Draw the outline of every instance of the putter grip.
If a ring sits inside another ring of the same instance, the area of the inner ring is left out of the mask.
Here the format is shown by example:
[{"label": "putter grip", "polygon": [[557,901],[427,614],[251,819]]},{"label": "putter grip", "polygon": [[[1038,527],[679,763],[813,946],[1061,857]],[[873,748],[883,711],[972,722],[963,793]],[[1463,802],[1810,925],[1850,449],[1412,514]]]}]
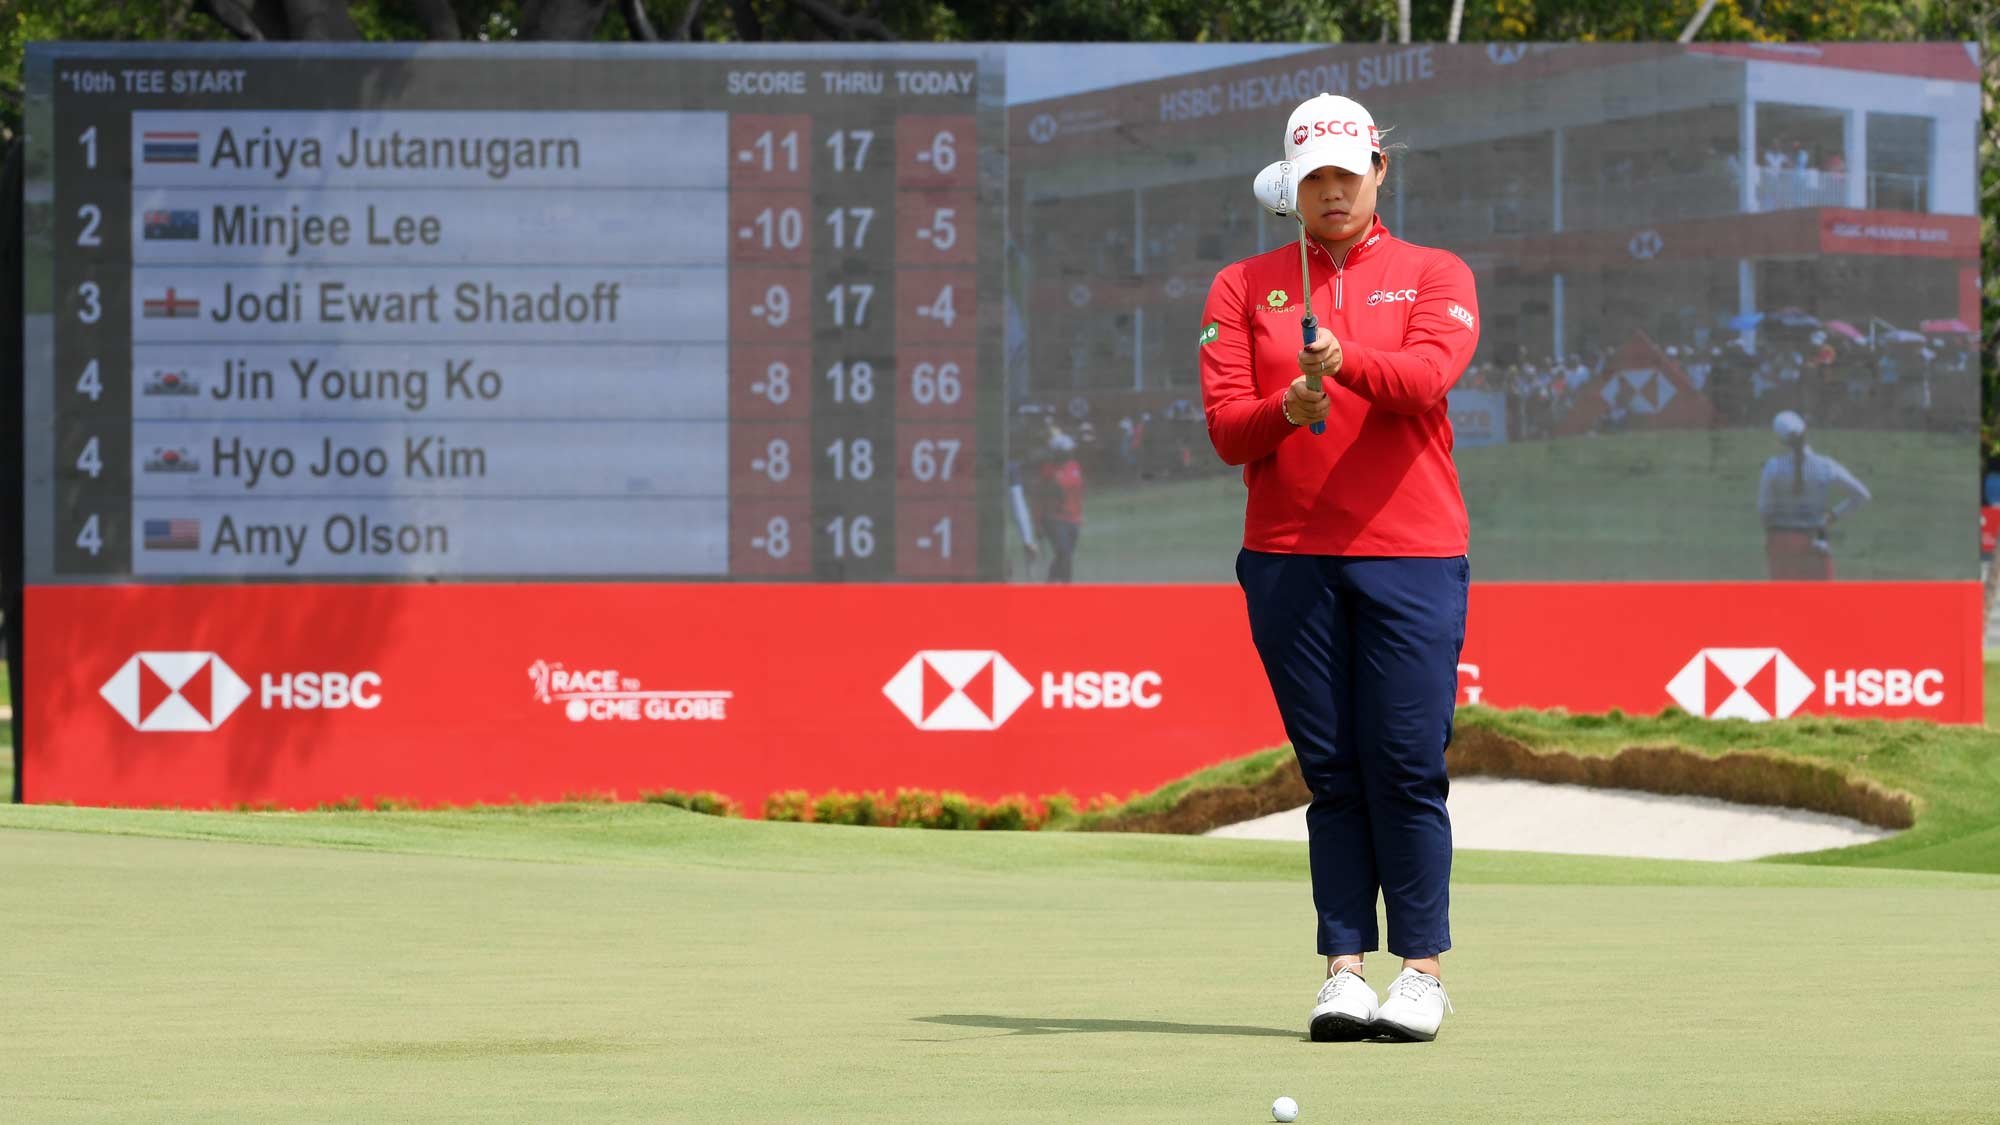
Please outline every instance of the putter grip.
[{"label": "putter grip", "polygon": [[[1309,315],[1302,320],[1302,332],[1304,344],[1309,345],[1315,341],[1317,332],[1317,319]],[[1307,377],[1309,387],[1315,390],[1321,390],[1321,377],[1310,373]],[[1326,430],[1324,421],[1311,423],[1310,430],[1315,435],[1323,434]]]}]

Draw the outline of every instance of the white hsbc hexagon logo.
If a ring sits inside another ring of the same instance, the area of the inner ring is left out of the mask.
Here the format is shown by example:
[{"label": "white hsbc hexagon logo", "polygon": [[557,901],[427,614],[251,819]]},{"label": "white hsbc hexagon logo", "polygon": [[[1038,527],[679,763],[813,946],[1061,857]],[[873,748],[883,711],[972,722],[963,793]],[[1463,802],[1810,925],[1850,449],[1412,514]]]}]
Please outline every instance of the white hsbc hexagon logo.
[{"label": "white hsbc hexagon logo", "polygon": [[[146,732],[207,732],[217,729],[254,694],[252,688],[217,654],[204,651],[148,651],[135,654],[98,689],[101,697],[136,730]],[[258,691],[262,710],[372,710],[382,705],[382,678],[377,672],[303,671],[261,674]]]},{"label": "white hsbc hexagon logo", "polygon": [[1945,674],[1937,668],[1854,668],[1825,670],[1822,681],[1815,681],[1778,648],[1711,648],[1700,651],[1667,684],[1668,694],[1689,713],[1708,718],[1739,718],[1754,721],[1788,718],[1817,693],[1824,708],[1938,707],[1946,703]]},{"label": "white hsbc hexagon logo", "polygon": [[250,687],[218,656],[211,652],[140,652],[131,658],[100,687],[100,695],[138,731],[206,732],[220,726],[252,693]]},{"label": "white hsbc hexagon logo", "polygon": [[[920,730],[989,731],[999,728],[1036,694],[1034,686],[1003,655],[990,650],[926,650],[914,655],[881,689],[890,702]],[[1041,673],[1040,704],[1045,710],[1152,709],[1162,704],[1162,676],[1157,672],[1075,671]]]},{"label": "white hsbc hexagon logo", "polygon": [[991,650],[928,650],[917,653],[883,686],[883,693],[919,730],[995,730],[1033,695],[1033,688],[1003,656]]},{"label": "white hsbc hexagon logo", "polygon": [[1788,657],[1777,648],[1707,648],[1698,653],[1667,684],[1668,693],[1684,709],[1694,715],[1717,719],[1734,718],[1758,721],[1789,717],[1815,694],[1816,684]]}]

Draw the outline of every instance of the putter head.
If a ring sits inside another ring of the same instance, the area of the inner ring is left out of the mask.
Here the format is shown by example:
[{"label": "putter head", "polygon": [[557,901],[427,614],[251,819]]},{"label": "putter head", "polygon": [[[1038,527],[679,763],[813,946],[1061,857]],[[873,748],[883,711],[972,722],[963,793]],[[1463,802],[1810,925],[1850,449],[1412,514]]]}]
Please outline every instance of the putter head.
[{"label": "putter head", "polygon": [[1296,201],[1297,181],[1295,166],[1289,161],[1278,161],[1267,166],[1257,174],[1253,182],[1253,191],[1260,205],[1277,217],[1294,217],[1296,213]]}]

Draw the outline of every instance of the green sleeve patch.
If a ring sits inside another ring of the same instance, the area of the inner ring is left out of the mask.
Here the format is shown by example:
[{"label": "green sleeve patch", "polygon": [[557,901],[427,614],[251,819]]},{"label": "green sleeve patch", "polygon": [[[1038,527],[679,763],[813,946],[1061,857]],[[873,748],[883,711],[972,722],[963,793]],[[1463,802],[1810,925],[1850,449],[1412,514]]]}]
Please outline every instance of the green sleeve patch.
[{"label": "green sleeve patch", "polygon": [[1199,344],[1204,346],[1217,340],[1219,336],[1219,322],[1210,322],[1201,329]]}]

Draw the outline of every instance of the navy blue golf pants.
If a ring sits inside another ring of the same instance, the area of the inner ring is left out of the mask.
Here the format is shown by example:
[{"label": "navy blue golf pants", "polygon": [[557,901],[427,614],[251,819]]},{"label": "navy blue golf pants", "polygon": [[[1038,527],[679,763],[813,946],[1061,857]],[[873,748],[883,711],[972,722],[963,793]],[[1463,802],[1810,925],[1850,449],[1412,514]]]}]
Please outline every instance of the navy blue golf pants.
[{"label": "navy blue golf pants", "polygon": [[1452,852],[1445,756],[1457,693],[1457,663],[1464,639],[1469,573],[1467,558],[1355,557],[1272,554],[1244,549],[1236,562],[1254,640],[1313,800],[1308,808],[1309,849],[1320,953],[1331,956],[1380,949],[1375,906],[1379,891],[1387,916],[1389,952],[1405,958],[1433,957],[1449,949],[1448,890]]}]

